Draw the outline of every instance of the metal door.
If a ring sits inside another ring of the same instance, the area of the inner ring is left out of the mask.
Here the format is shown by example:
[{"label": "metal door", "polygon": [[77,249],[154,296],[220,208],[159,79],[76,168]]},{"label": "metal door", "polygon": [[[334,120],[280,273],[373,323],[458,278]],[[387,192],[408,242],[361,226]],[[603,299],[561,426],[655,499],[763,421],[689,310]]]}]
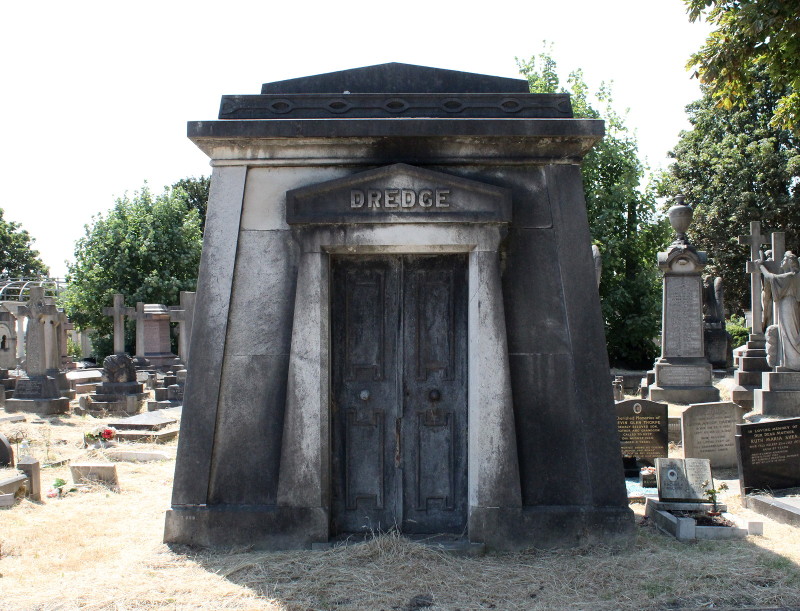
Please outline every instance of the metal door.
[{"label": "metal door", "polygon": [[465,255],[408,256],[382,257],[340,256],[332,260],[332,532],[342,533],[385,530],[394,526],[405,533],[459,533],[465,531],[467,507],[467,402],[466,381],[467,321],[467,262]]}]

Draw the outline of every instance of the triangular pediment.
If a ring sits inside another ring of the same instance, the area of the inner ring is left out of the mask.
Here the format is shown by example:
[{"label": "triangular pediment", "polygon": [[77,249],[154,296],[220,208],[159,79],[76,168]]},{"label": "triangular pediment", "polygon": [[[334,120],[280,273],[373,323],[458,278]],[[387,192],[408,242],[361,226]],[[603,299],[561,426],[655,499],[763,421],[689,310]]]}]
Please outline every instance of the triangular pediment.
[{"label": "triangular pediment", "polygon": [[350,176],[287,191],[286,219],[288,224],[408,223],[448,222],[453,223],[503,223],[511,221],[511,193],[508,189],[444,173],[404,164],[396,164],[354,174]]},{"label": "triangular pediment", "polygon": [[346,91],[353,94],[384,93],[506,93],[529,93],[529,87],[526,80],[495,76],[401,63],[387,63],[267,83],[262,85],[261,94],[342,94]]}]

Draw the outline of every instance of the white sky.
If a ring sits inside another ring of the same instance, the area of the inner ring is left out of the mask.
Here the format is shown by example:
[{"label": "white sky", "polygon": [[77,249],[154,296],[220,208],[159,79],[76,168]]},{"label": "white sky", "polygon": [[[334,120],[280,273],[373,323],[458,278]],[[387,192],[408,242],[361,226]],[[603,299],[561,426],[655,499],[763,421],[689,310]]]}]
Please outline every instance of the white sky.
[{"label": "white sky", "polygon": [[108,211],[117,195],[140,188],[146,179],[155,192],[183,177],[210,174],[207,158],[186,137],[186,121],[216,119],[222,94],[259,94],[260,83],[393,61],[511,77],[518,76],[514,57],[527,58],[543,50],[542,40],[554,43],[553,53],[564,79],[571,69],[582,68],[592,91],[604,80],[613,80],[616,109],[630,108],[628,125],[638,131],[640,150],[654,167],[666,165],[666,152],[676,144],[678,132],[688,127],[683,107],[700,95],[698,85],[683,68],[690,53],[700,47],[709,29],[705,24],[689,24],[681,0],[589,0],[462,3],[412,0],[400,2],[296,2],[223,0],[111,2],[42,0],[0,3],[0,118],[0,204],[7,220],[19,221],[36,239],[35,245],[53,275],[64,276],[76,242],[95,213]]}]

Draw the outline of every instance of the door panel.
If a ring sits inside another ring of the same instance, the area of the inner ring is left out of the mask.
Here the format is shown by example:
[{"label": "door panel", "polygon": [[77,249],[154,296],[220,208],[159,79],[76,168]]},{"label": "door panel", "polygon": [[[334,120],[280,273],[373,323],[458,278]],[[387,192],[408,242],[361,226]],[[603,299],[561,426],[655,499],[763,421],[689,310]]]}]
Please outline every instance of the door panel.
[{"label": "door panel", "polygon": [[360,532],[366,530],[385,530],[396,523],[397,490],[400,485],[394,465],[394,441],[399,399],[397,358],[398,344],[398,302],[399,260],[387,258],[343,258],[332,261],[332,355],[334,360],[332,372],[332,524],[334,532]]},{"label": "door panel", "polygon": [[466,439],[467,261],[464,255],[439,256],[339,257],[332,258],[332,497],[332,529],[334,533],[385,529],[396,526],[407,533],[463,532],[466,524]]},{"label": "door panel", "polygon": [[403,442],[407,443],[403,453],[403,531],[411,533],[460,532],[466,525],[467,446],[466,441],[467,418],[466,367],[467,337],[467,256],[449,255],[426,257],[407,257],[404,266],[404,338],[405,362],[414,368],[406,368],[404,380]]}]

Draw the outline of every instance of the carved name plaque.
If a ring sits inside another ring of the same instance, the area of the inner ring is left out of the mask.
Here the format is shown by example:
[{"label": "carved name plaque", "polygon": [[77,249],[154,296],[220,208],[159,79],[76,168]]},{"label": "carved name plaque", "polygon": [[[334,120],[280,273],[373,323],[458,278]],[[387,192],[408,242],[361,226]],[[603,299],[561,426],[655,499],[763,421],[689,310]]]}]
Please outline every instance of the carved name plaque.
[{"label": "carved name plaque", "polygon": [[626,470],[633,471],[638,474],[637,464],[653,465],[655,457],[666,457],[668,453],[668,405],[640,399],[622,401],[615,404],[617,423],[623,457],[626,461]]},{"label": "carved name plaque", "polygon": [[292,224],[406,223],[413,222],[505,223],[511,221],[511,199],[510,190],[451,175],[402,164],[398,164],[359,173],[348,177],[287,191],[286,222]]},{"label": "carved name plaque", "polygon": [[741,489],[745,493],[755,490],[769,490],[796,487],[800,486],[800,418],[792,418],[769,422],[737,425],[736,444]]},{"label": "carved name plaque", "polygon": [[713,468],[735,468],[737,464],[735,442],[736,424],[742,423],[742,410],[737,404],[729,403],[709,403],[692,405],[682,413],[682,436],[685,458],[706,458],[710,460]]},{"label": "carved name plaque", "polygon": [[666,276],[665,281],[665,289],[666,297],[665,302],[663,352],[663,356],[704,357],[703,341],[702,306],[700,288],[700,276]]}]

